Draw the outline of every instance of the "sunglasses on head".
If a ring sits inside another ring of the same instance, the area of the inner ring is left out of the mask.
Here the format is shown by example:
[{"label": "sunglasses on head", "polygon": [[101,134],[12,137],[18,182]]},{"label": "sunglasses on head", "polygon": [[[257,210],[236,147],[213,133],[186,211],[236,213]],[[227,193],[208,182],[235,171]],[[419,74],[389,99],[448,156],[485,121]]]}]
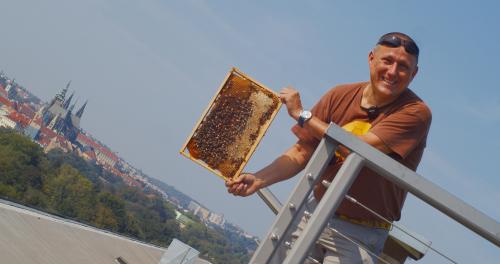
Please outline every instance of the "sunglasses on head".
[{"label": "sunglasses on head", "polygon": [[391,47],[395,48],[398,47],[403,46],[406,52],[410,54],[418,57],[419,53],[419,49],[415,43],[413,41],[409,40],[403,39],[395,35],[388,35],[386,36],[382,36],[377,43],[377,45],[379,45]]}]

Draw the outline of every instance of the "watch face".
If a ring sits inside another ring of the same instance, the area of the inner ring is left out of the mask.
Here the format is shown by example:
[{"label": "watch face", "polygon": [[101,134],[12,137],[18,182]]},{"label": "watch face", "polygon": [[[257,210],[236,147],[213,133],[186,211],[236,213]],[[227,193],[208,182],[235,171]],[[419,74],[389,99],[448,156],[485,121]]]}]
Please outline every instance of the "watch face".
[{"label": "watch face", "polygon": [[308,119],[312,117],[312,113],[309,111],[304,111],[303,110],[302,115],[304,119]]}]

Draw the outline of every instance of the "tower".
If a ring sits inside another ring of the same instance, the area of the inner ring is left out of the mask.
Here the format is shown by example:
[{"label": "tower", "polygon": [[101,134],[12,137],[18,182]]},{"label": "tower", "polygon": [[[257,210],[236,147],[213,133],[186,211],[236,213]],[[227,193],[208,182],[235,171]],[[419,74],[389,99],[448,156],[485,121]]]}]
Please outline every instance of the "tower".
[{"label": "tower", "polygon": [[83,114],[87,104],[87,102],[84,103],[76,113],[73,112],[78,100],[74,97],[75,93],[74,90],[67,99],[66,96],[72,81],[69,81],[64,89],[54,97],[46,109],[43,114],[42,125],[46,126],[62,136],[63,134],[65,138],[72,142],[76,140],[80,126],[80,120]]},{"label": "tower", "polygon": [[88,102],[88,99],[84,104],[77,112],[75,115],[77,116],[75,117],[81,118],[85,109],[86,106]]},{"label": "tower", "polygon": [[78,102],[78,97],[73,104],[69,107],[68,112],[72,112],[73,111],[75,107],[77,102]]},{"label": "tower", "polygon": [[[45,111],[43,121],[44,119],[44,125],[48,125],[54,117],[59,116],[59,118],[65,118],[67,114],[67,110],[65,107],[65,97],[71,83],[71,81],[69,81],[64,89],[54,97]],[[73,96],[73,93],[68,100],[69,102]],[[67,105],[69,106],[70,101],[69,103]]]},{"label": "tower", "polygon": [[66,99],[63,105],[64,110],[65,109],[69,109],[68,108],[70,105],[72,99],[74,95],[74,91],[67,100]]},{"label": "tower", "polygon": [[60,115],[58,113],[51,121],[47,127],[47,128],[52,129],[54,129],[55,126],[57,121],[58,121]]},{"label": "tower", "polygon": [[71,83],[71,79],[67,84],[65,88],[60,92],[62,93],[57,94],[55,98],[55,100],[59,101],[62,105],[64,103],[65,97],[66,94],[68,90]]}]

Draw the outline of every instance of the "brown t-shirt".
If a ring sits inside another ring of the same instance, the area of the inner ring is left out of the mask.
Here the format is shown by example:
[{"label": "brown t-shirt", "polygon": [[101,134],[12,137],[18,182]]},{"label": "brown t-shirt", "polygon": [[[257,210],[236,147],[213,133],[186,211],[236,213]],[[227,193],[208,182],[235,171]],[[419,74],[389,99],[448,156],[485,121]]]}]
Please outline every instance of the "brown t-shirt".
[{"label": "brown t-shirt", "polygon": [[[415,171],[421,159],[426,143],[426,139],[431,123],[431,111],[423,101],[409,89],[405,90],[394,102],[379,109],[380,113],[374,120],[369,120],[367,112],[361,108],[361,102],[363,89],[368,83],[364,82],[338,86],[328,91],[312,109],[312,115],[327,123],[333,122],[340,126],[344,126],[354,121],[366,122],[371,124],[369,131],[378,136],[393,152],[388,155],[409,168]],[[402,208],[406,195],[406,191],[367,168],[363,168],[349,191],[349,195],[391,221],[399,220]],[[341,214],[354,219],[381,221],[377,217],[359,206],[344,200],[337,210],[337,214]],[[297,126],[292,129],[302,143],[311,145],[315,148],[320,142],[310,135],[306,130]],[[343,162],[339,161],[328,166],[321,179],[332,180]],[[316,186],[315,193],[316,197],[320,196],[322,187]]]}]

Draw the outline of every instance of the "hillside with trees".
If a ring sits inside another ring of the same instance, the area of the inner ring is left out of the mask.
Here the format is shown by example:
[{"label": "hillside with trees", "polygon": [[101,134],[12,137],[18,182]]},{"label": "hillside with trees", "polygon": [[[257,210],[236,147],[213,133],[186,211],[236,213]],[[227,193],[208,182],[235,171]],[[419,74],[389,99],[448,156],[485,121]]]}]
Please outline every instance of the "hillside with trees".
[{"label": "hillside with trees", "polygon": [[145,193],[139,189],[125,185],[120,178],[103,170],[98,166],[88,162],[73,154],[68,154],[56,149],[46,153],[35,143],[14,131],[0,128],[0,197],[20,203],[41,210],[154,244],[165,247],[169,245],[173,238],[177,238],[200,251],[200,257],[215,263],[247,263],[249,259],[248,247],[250,242],[239,237],[234,237],[220,229],[208,228],[197,219],[181,229],[176,219],[175,208],[156,195]]}]

